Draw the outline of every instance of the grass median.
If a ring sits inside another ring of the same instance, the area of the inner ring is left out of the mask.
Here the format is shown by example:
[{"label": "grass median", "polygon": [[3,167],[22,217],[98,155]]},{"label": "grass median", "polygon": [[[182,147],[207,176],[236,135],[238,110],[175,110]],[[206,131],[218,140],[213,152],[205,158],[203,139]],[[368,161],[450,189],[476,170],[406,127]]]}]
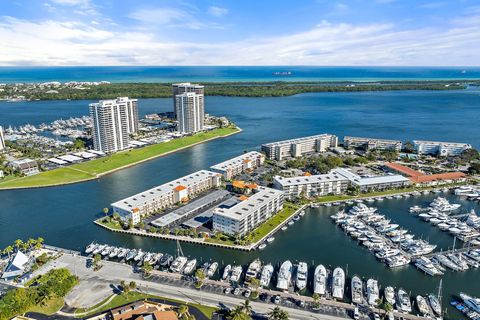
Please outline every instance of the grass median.
[{"label": "grass median", "polygon": [[227,127],[200,133],[190,136],[172,140],[168,142],[151,145],[145,147],[116,153],[109,156],[77,164],[40,173],[36,175],[12,179],[5,181],[0,181],[0,189],[37,187],[48,186],[72,183],[95,178],[104,174],[151,159],[206,141],[235,133],[240,130],[235,127]]}]

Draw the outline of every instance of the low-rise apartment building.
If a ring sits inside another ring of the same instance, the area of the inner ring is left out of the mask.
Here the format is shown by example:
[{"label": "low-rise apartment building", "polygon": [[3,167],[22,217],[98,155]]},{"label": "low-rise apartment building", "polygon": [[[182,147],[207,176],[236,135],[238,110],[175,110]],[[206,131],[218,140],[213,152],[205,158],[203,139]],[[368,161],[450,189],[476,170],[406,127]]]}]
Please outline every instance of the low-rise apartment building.
[{"label": "low-rise apartment building", "polygon": [[219,174],[215,172],[204,170],[199,171],[145,191],[129,197],[111,204],[114,213],[118,213],[124,222],[132,218],[133,224],[138,224],[143,216],[157,212],[163,209],[174,205],[181,202],[187,202],[196,195],[200,193],[217,187],[221,185],[221,178]]},{"label": "low-rise apartment building", "polygon": [[344,136],[344,146],[347,148],[358,148],[362,147],[368,150],[390,150],[399,152],[402,148],[402,141],[396,140],[380,139],[372,138],[360,137]]},{"label": "low-rise apartment building", "polygon": [[33,175],[39,173],[39,170],[37,161],[31,159],[25,158],[27,159],[15,160],[10,162],[9,166],[23,174],[27,176]]},{"label": "low-rise apartment building", "polygon": [[319,135],[311,136],[263,144],[261,148],[266,155],[268,159],[281,161],[280,160],[291,157],[299,157],[309,153],[319,152],[323,152],[330,148],[336,148],[338,144],[338,140],[337,136],[329,134],[321,134]]},{"label": "low-rise apartment building", "polygon": [[337,168],[331,171],[331,172],[348,179],[351,185],[360,188],[360,191],[364,192],[376,190],[382,190],[386,189],[406,187],[410,184],[410,180],[404,176],[395,174],[389,175],[378,176],[364,177],[358,175],[347,169],[341,168]]},{"label": "low-rise apartment building", "polygon": [[273,183],[274,188],[284,191],[286,199],[292,199],[302,197],[306,197],[308,198],[333,194],[342,194],[346,192],[350,181],[342,175],[332,172],[327,174],[315,175],[306,175],[286,178],[281,176],[274,176]]},{"label": "low-rise apartment building", "polygon": [[227,180],[231,180],[233,177],[246,171],[254,169],[260,166],[264,163],[265,157],[262,153],[255,151],[250,152],[246,153],[239,156],[217,164],[210,167],[212,171],[220,173]]},{"label": "low-rise apartment building", "polygon": [[419,154],[426,154],[442,156],[455,156],[459,155],[466,150],[473,148],[470,144],[464,143],[441,142],[433,141],[428,141],[414,140],[413,143],[415,151]]},{"label": "low-rise apartment building", "polygon": [[242,236],[253,230],[259,225],[275,214],[283,208],[284,199],[284,195],[283,191],[265,187],[258,187],[255,193],[249,197],[241,196],[242,201],[228,208],[216,208],[213,213],[213,227],[214,231],[218,231],[225,234]]}]

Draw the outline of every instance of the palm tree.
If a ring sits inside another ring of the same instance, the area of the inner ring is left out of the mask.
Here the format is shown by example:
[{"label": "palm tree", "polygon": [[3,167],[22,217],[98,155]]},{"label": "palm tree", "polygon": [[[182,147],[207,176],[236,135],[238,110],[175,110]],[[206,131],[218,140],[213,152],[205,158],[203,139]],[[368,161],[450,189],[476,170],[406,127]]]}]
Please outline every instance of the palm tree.
[{"label": "palm tree", "polygon": [[38,237],[36,240],[35,247],[35,249],[39,249],[43,246],[44,242],[44,239],[42,237]]},{"label": "palm tree", "polygon": [[250,304],[250,300],[246,299],[243,304],[242,307],[243,310],[245,314],[250,315],[251,315],[252,311],[252,308]]},{"label": "palm tree", "polygon": [[10,259],[10,255],[13,251],[14,250],[12,246],[11,245],[7,246],[3,251],[3,254],[8,254],[8,258]]},{"label": "palm tree", "polygon": [[237,306],[232,310],[230,311],[228,316],[227,319],[234,320],[244,320],[251,319],[249,315],[246,314],[243,310],[243,306]]},{"label": "palm tree", "polygon": [[105,216],[108,216],[109,210],[109,208],[105,207],[106,208],[102,208],[104,209],[102,210]]},{"label": "palm tree", "polygon": [[268,314],[268,319],[275,320],[288,320],[289,318],[289,314],[285,311],[281,309],[277,306]]},{"label": "palm tree", "polygon": [[147,262],[144,262],[142,269],[143,271],[144,276],[149,276],[150,274],[153,269],[152,265]]},{"label": "palm tree", "polygon": [[36,240],[32,238],[29,238],[26,244],[29,250],[32,249],[35,245],[36,244]]},{"label": "palm tree", "polygon": [[18,251],[23,245],[23,241],[21,239],[17,239],[16,241],[15,239],[14,246],[17,250]]},{"label": "palm tree", "polygon": [[136,282],[135,281],[131,281],[129,284],[129,288],[132,290],[135,290],[137,286]]},{"label": "palm tree", "polygon": [[187,314],[188,310],[188,306],[187,306],[183,304],[178,307],[178,314],[180,319],[182,316]]}]

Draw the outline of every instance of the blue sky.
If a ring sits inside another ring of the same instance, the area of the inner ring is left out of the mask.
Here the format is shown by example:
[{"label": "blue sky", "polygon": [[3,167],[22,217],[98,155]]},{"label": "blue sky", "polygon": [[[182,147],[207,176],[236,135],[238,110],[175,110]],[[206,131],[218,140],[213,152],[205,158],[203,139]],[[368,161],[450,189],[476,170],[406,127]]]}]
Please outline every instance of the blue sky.
[{"label": "blue sky", "polygon": [[404,0],[335,1],[319,0],[276,1],[264,0],[159,1],[149,0],[11,0],[0,2],[0,65],[327,65],[373,65],[410,66],[425,65],[448,66],[480,66],[480,2],[472,0],[443,1],[439,0],[414,1]]}]

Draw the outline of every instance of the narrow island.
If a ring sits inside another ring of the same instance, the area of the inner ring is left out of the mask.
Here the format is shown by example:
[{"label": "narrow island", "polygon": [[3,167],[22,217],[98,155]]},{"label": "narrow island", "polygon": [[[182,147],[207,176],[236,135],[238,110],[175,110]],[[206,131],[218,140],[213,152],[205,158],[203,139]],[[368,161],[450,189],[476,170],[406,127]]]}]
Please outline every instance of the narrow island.
[{"label": "narrow island", "polygon": [[239,133],[241,129],[231,124],[230,126],[197,133],[192,135],[182,137],[166,142],[150,145],[144,147],[122,151],[100,158],[47,171],[41,172],[35,175],[17,177],[4,181],[0,180],[0,190],[55,186],[60,185],[76,183],[96,179],[107,174],[162,156],[209,141]]}]

